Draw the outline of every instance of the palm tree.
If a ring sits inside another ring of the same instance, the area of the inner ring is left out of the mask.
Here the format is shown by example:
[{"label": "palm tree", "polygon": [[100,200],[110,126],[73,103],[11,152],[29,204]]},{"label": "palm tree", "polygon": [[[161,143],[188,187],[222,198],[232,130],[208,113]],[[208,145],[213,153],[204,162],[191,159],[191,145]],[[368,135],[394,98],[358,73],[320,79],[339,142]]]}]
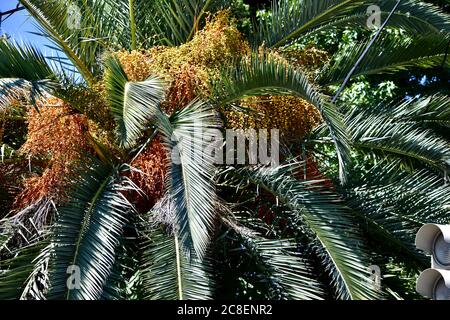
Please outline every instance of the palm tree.
[{"label": "palm tree", "polygon": [[[449,187],[441,182],[450,165],[448,96],[438,95],[368,107],[363,105],[351,108],[331,102],[329,86],[342,83],[367,43],[332,58],[313,73],[301,57],[306,51],[292,49],[299,40],[341,26],[365,27],[367,6],[374,1],[354,0],[274,0],[270,17],[261,21],[247,37],[237,30],[228,10],[236,1],[206,0],[166,0],[72,1],[81,14],[79,22],[68,14],[66,0],[19,0],[63,55],[47,57],[31,46],[4,41],[0,43],[1,102],[5,124],[1,174],[1,206],[4,212],[0,227],[0,299],[193,299],[228,298],[313,299],[370,299],[407,296],[407,282],[383,280],[381,288],[371,284],[367,267],[375,264],[413,274],[427,265],[422,255],[414,249],[412,237],[423,222],[448,222]],[[433,5],[404,0],[390,21],[393,26],[406,30],[410,40],[398,43],[383,38],[368,53],[352,76],[393,73],[411,68],[448,67],[447,50],[450,27],[450,18]],[[213,155],[205,151],[205,141],[210,141],[217,130],[224,132],[228,128],[281,128],[280,165],[275,167],[260,165],[217,165]],[[378,0],[384,19],[396,1]],[[27,138],[18,128],[26,122],[28,129]],[[203,137],[195,136],[200,122]]]}]

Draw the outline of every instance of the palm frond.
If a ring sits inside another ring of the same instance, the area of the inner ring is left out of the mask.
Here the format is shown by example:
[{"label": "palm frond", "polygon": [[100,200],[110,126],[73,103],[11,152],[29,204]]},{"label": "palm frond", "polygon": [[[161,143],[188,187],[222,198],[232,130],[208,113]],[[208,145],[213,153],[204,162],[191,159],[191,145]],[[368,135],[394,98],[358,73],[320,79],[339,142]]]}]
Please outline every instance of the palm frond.
[{"label": "palm frond", "polygon": [[[442,65],[445,61],[446,53],[450,37],[447,37],[440,34],[426,34],[424,35],[416,36],[409,41],[401,41],[393,40],[388,37],[377,41],[375,45],[371,47],[353,74],[353,77],[364,75],[370,75],[396,72],[406,70],[410,68],[428,68]],[[340,83],[347,75],[361,55],[367,46],[367,41],[348,49],[341,55],[325,66],[319,75],[318,81],[323,84]],[[445,64],[450,65],[448,61]]]},{"label": "palm frond", "polygon": [[274,0],[272,3],[272,15],[270,19],[260,23],[256,41],[260,44],[263,43],[269,47],[277,47],[285,45],[291,41],[295,40],[300,36],[310,30],[321,25],[337,19],[351,12],[356,7],[364,3],[364,1],[352,0],[325,0],[321,1],[307,0]]},{"label": "palm frond", "polygon": [[13,42],[5,41],[0,41],[0,78],[21,78],[29,81],[46,80],[56,80],[54,72],[47,62],[45,58],[41,52],[33,46],[26,44],[19,45]]},{"label": "palm frond", "polygon": [[212,229],[214,213],[214,187],[211,181],[214,173],[214,156],[204,153],[206,144],[214,138],[212,130],[220,128],[218,116],[210,105],[200,101],[194,101],[180,111],[175,113],[169,118],[161,109],[159,103],[162,99],[163,91],[161,84],[156,78],[144,82],[134,83],[127,82],[126,76],[117,60],[109,60],[107,81],[108,95],[111,107],[118,123],[119,142],[123,145],[130,146],[142,132],[146,123],[153,124],[162,135],[164,143],[167,147],[170,156],[168,184],[170,188],[170,193],[176,207],[178,228],[182,244],[186,248],[194,248],[197,254],[201,258],[209,240],[209,233]]},{"label": "palm frond", "polygon": [[[256,43],[260,44],[264,42],[268,47],[278,47],[286,45],[296,40],[303,35],[325,30],[326,27],[335,26],[342,26],[354,22],[366,24],[368,17],[365,10],[371,5],[378,5],[381,11],[379,16],[383,17],[395,6],[396,0],[359,1],[355,0],[329,0],[325,1],[303,0],[274,0],[272,6],[272,15],[270,19],[261,21],[256,39]],[[401,2],[390,24],[414,30],[426,30],[436,32],[443,30],[447,32],[450,30],[450,24],[447,15],[436,6],[413,0]]]},{"label": "palm frond", "polygon": [[362,210],[369,215],[379,216],[379,219],[386,219],[387,223],[390,217],[396,216],[400,219],[404,218],[405,222],[409,222],[413,228],[410,232],[410,236],[409,240],[411,245],[416,229],[425,223],[439,223],[444,224],[448,222],[448,209],[447,205],[450,201],[449,185],[442,182],[442,178],[425,169],[418,170],[411,173],[406,172],[400,169],[397,163],[382,161],[374,165],[349,189],[349,195],[356,195],[361,201],[360,205],[367,209]]},{"label": "palm frond", "polygon": [[322,95],[314,85],[300,71],[296,70],[290,66],[277,62],[273,58],[254,54],[250,62],[246,61],[241,61],[236,67],[232,69],[228,75],[224,75],[216,85],[216,99],[217,104],[222,105],[250,96],[272,94],[294,95],[303,98],[315,106],[321,113],[336,147],[336,151],[339,163],[341,182],[345,182],[345,167],[349,160],[349,137],[341,114],[334,104],[332,104],[326,96]]},{"label": "palm frond", "polygon": [[383,254],[389,254],[396,258],[402,257],[407,264],[423,266],[423,256],[419,254],[414,245],[415,234],[424,223],[439,223],[444,224],[448,223],[449,208],[445,206],[450,202],[449,186],[441,182],[442,178],[424,169],[409,173],[399,169],[398,161],[390,162],[385,160],[375,164],[355,181],[349,184],[345,191],[346,203],[363,215],[369,229],[368,234],[375,241],[381,243],[380,247],[386,250]]},{"label": "palm frond", "polygon": [[[401,1],[395,14],[402,16],[406,16],[411,22],[411,24],[427,24],[437,32],[443,31],[447,33],[450,32],[450,24],[449,15],[436,5],[424,1],[410,0]],[[374,3],[384,10],[387,11],[395,5],[396,0],[376,0]]]},{"label": "palm frond", "polygon": [[23,79],[15,78],[4,78],[0,80],[0,111],[3,111],[15,102],[23,98],[28,99],[29,103],[37,108],[36,102],[40,97],[45,97],[46,93],[51,92],[55,89],[54,83],[50,81],[46,80],[28,81]]},{"label": "palm frond", "polygon": [[31,273],[28,277],[25,283],[20,299],[25,300],[45,300],[45,295],[50,285],[49,280],[48,268],[50,259],[53,252],[53,246],[51,243],[44,247],[41,251],[37,257],[32,261],[33,269]]},{"label": "palm frond", "polygon": [[30,287],[31,283],[31,276],[35,274],[36,278],[41,276],[40,272],[42,266],[40,258],[41,253],[48,245],[48,241],[42,239],[33,243],[23,247],[15,251],[15,256],[8,259],[4,259],[0,261],[0,299],[5,300],[24,298],[29,298],[29,294],[25,297],[23,293],[34,293],[36,299],[44,291],[42,287]]},{"label": "palm frond", "polygon": [[34,105],[37,99],[47,92],[51,92],[56,88],[56,84],[58,80],[54,72],[45,59],[41,52],[29,45],[24,44],[20,46],[14,43],[4,41],[0,41],[0,110],[10,105],[15,100],[23,98],[27,98]]},{"label": "palm frond", "polygon": [[413,122],[421,126],[425,125],[431,128],[436,126],[450,128],[450,98],[447,96],[439,94],[432,96],[428,96],[417,99],[408,100],[399,104],[389,111],[388,115],[401,122]]},{"label": "palm frond", "polygon": [[201,300],[210,299],[212,295],[211,288],[211,280],[208,274],[208,260],[204,258],[202,262],[196,257],[187,258],[186,253],[179,244],[179,241],[175,235],[168,234],[161,226],[157,227],[154,226],[148,230],[144,231],[144,235],[147,239],[144,243],[141,269],[144,271],[142,273],[144,294],[146,299],[181,300]]},{"label": "palm frond", "polygon": [[375,153],[383,157],[383,155],[392,156],[408,160],[414,160],[424,163],[441,170],[449,167],[450,151],[450,145],[448,141],[435,134],[432,130],[420,128],[415,123],[407,122],[401,122],[396,119],[387,116],[371,114],[371,111],[359,112],[354,111],[347,119],[347,125],[352,135],[353,146],[358,150]]},{"label": "palm frond", "polygon": [[[68,7],[67,1],[59,0],[20,0],[20,2],[37,21],[45,34],[64,52],[81,74],[88,84],[92,84],[100,69],[100,62],[101,53],[110,45],[116,45],[122,47],[127,47],[129,37],[124,40],[123,35],[124,30],[129,33],[128,25],[123,23],[128,19],[121,19],[123,16],[122,2],[106,1],[74,1],[73,5],[79,9],[80,17],[79,21],[72,21]],[[73,22],[77,24],[73,26]]]},{"label": "palm frond", "polygon": [[241,244],[240,249],[246,254],[254,258],[258,266],[257,274],[260,274],[264,281],[268,282],[270,287],[268,295],[270,299],[277,299],[314,300],[323,299],[324,295],[322,284],[317,281],[313,269],[308,260],[304,258],[296,251],[296,247],[291,240],[283,239],[278,240],[266,239],[258,235],[245,233],[240,229],[235,228],[234,230],[239,236]]},{"label": "palm frond", "polygon": [[[106,283],[111,274],[116,258],[116,250],[120,242],[124,226],[127,222],[131,206],[121,192],[130,189],[118,176],[117,169],[108,164],[95,163],[74,183],[77,187],[71,194],[67,205],[59,209],[59,218],[54,228],[52,240],[54,247],[54,254],[50,263],[50,281],[51,285],[48,297],[62,299],[97,299],[101,297]],[[68,276],[68,267],[79,267],[79,287],[68,288],[67,284]]]},{"label": "palm frond", "polygon": [[282,203],[293,211],[294,219],[304,223],[313,233],[316,237],[317,241],[316,251],[326,271],[332,279],[332,283],[338,298],[345,299],[376,299],[379,295],[367,282],[367,272],[366,267],[370,265],[369,257],[364,248],[365,246],[353,213],[342,201],[338,196],[331,192],[317,187],[314,182],[297,180],[290,175],[295,168],[291,163],[275,168],[258,168],[240,173],[247,175],[248,179],[274,195]]},{"label": "palm frond", "polygon": [[107,92],[107,97],[111,111],[117,123],[117,133],[119,144],[128,148],[132,147],[148,125],[150,121],[158,114],[154,113],[159,109],[159,105],[164,96],[164,92],[163,83],[157,78],[152,77],[143,82],[128,82],[128,79],[118,59],[111,57],[106,62],[106,75],[105,80]]},{"label": "palm frond", "polygon": [[163,43],[173,46],[182,44],[192,39],[196,31],[200,29],[208,11],[214,12],[216,10],[226,1],[222,0],[156,0],[154,3],[154,15],[155,19],[151,22],[157,29],[157,34]]},{"label": "palm frond", "polygon": [[[395,27],[406,31],[408,35],[414,36],[418,34],[439,34],[440,30],[435,26],[426,21],[410,15],[406,12],[400,12],[396,11],[391,17],[387,25],[391,27]],[[303,36],[308,37],[325,33],[326,31],[334,28],[343,29],[350,26],[367,28],[368,16],[366,10],[368,5],[361,10],[362,11],[355,10],[355,13],[349,14],[339,18],[334,19],[311,30],[306,32]],[[380,21],[385,21],[389,15],[391,7],[384,9],[382,7],[379,13]]]},{"label": "palm frond", "polygon": [[170,187],[170,196],[173,201],[176,214],[178,233],[183,246],[187,249],[193,247],[198,257],[202,258],[209,242],[214,223],[216,198],[213,179],[215,171],[213,155],[208,153],[205,146],[215,138],[215,134],[221,126],[217,115],[212,106],[204,102],[195,100],[171,117],[170,127],[160,122],[158,128],[164,135],[164,142],[171,149],[171,162],[169,166],[168,182]]}]

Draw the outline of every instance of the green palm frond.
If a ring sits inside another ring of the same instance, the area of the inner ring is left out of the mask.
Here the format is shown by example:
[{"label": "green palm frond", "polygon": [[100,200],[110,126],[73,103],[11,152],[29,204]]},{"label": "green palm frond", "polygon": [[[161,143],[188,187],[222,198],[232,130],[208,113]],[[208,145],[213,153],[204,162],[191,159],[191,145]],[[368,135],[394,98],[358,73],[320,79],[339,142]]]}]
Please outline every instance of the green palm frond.
[{"label": "green palm frond", "polygon": [[[384,219],[388,220],[390,216],[395,216],[413,224],[414,229],[425,223],[432,222],[444,224],[448,222],[448,209],[447,204],[450,203],[450,186],[442,182],[442,177],[432,173],[425,169],[418,170],[411,173],[405,172],[399,169],[396,162],[391,163],[383,161],[376,164],[361,177],[349,190],[349,195],[356,195],[361,201],[360,205],[366,208],[362,211],[370,215],[378,215],[380,219]],[[411,236],[416,231],[411,230]]]},{"label": "green palm frond", "polygon": [[437,94],[438,95],[423,97],[419,99],[414,99],[401,103],[389,111],[389,115],[398,121],[403,122],[413,122],[420,126],[426,125],[430,127],[439,126],[450,128],[450,99],[448,96]]},{"label": "green palm frond", "polygon": [[260,236],[247,234],[239,230],[234,229],[238,234],[242,244],[240,250],[247,255],[255,258],[259,270],[254,270],[270,285],[269,294],[269,299],[278,299],[315,300],[324,298],[324,291],[322,285],[315,279],[316,277],[308,260],[303,258],[298,252],[295,252],[296,248],[292,241],[287,239],[277,240],[266,239]]},{"label": "green palm frond", "polygon": [[[395,15],[403,16],[407,18],[411,21],[411,24],[428,24],[430,28],[434,28],[436,32],[450,32],[450,24],[449,15],[437,6],[424,1],[412,0],[402,0],[399,5]],[[395,6],[396,0],[378,0],[374,1],[367,1],[367,2],[376,4],[385,11],[388,11]],[[393,25],[395,25],[395,16],[394,21]]]},{"label": "green palm frond", "polygon": [[207,152],[206,145],[211,141],[216,138],[215,134],[220,128],[220,122],[217,114],[210,104],[200,101],[193,101],[180,111],[171,116],[170,127],[156,124],[158,128],[164,135],[164,143],[171,148],[171,162],[169,166],[169,174],[168,181],[170,188],[170,196],[173,202],[177,222],[178,234],[185,249],[193,248],[199,258],[202,258],[210,240],[210,235],[214,227],[216,198],[213,179],[215,171],[213,155]]},{"label": "green palm frond", "polygon": [[[445,58],[450,37],[439,34],[427,34],[416,36],[409,41],[401,41],[393,40],[388,37],[378,41],[369,50],[353,74],[353,77],[386,73],[391,73],[406,70],[409,68],[428,68],[442,65],[446,61]],[[323,84],[341,83],[355,64],[367,46],[367,42],[363,42],[347,50],[335,60],[326,65],[319,75],[318,81]],[[447,60],[446,65],[450,65]]]},{"label": "green palm frond", "polygon": [[370,265],[370,261],[365,249],[363,238],[359,231],[355,217],[352,212],[337,195],[329,191],[318,188],[314,181],[299,181],[291,176],[297,164],[288,164],[275,168],[258,168],[250,170],[242,169],[240,174],[246,176],[251,181],[272,194],[282,203],[293,211],[293,219],[304,223],[316,237],[317,241],[316,251],[327,272],[331,278],[337,297],[343,299],[375,299],[379,295],[368,285],[366,267]]},{"label": "green palm frond", "polygon": [[259,26],[257,43],[264,43],[269,47],[279,47],[287,44],[291,41],[295,40],[300,36],[313,29],[337,19],[347,14],[351,13],[354,8],[364,3],[364,1],[352,0],[324,0],[320,1],[310,0],[274,0],[272,3],[272,17],[267,21],[262,21]]},{"label": "green palm frond", "polygon": [[[392,15],[388,23],[388,26],[398,28],[406,31],[408,35],[427,34],[439,34],[440,32],[437,27],[424,20],[412,17],[406,12],[400,12],[396,11],[394,15]],[[334,28],[342,29],[351,26],[366,28],[369,16],[366,11],[367,7],[363,7],[364,10],[335,19],[325,24],[323,24],[318,27],[306,32],[304,36],[308,37],[322,34]],[[380,21],[385,21],[390,13],[391,8],[387,8],[384,10],[380,7]]]},{"label": "green palm frond", "polygon": [[144,130],[148,126],[150,121],[158,115],[156,113],[159,109],[159,105],[164,96],[164,90],[163,83],[157,78],[152,77],[143,82],[129,82],[127,77],[118,59],[110,57],[106,62],[106,75],[105,80],[108,99],[111,111],[117,123],[117,133],[119,145],[129,148],[135,144],[137,139],[141,136]]},{"label": "green palm frond", "polygon": [[126,82],[126,76],[117,60],[109,60],[107,81],[108,95],[111,108],[119,125],[118,131],[120,144],[130,146],[142,132],[146,123],[153,124],[161,134],[170,156],[168,183],[170,191],[170,196],[174,202],[180,238],[185,249],[194,248],[197,254],[201,258],[209,240],[209,233],[212,229],[214,216],[214,205],[215,199],[212,178],[214,174],[214,159],[212,155],[205,153],[205,145],[214,138],[214,133],[210,130],[219,130],[220,124],[218,116],[211,106],[204,102],[194,101],[180,111],[176,112],[169,118],[161,109],[159,103],[162,99],[163,91],[161,83],[156,79],[151,79],[144,82],[134,83]]},{"label": "green palm frond", "polygon": [[419,254],[414,245],[414,240],[417,230],[425,223],[448,223],[449,209],[446,205],[450,202],[450,190],[448,185],[442,183],[442,178],[425,170],[421,170],[410,173],[400,170],[397,162],[380,161],[374,165],[357,180],[351,183],[345,191],[346,203],[364,216],[364,220],[368,223],[368,233],[374,241],[380,243],[380,247],[386,250],[383,254],[389,254],[396,257],[403,257],[406,263],[423,266],[423,256]]},{"label": "green palm frond", "polygon": [[17,44],[4,41],[0,41],[0,110],[5,107],[9,106],[12,101],[16,99],[27,98],[33,104],[41,96],[48,92],[52,92],[56,88],[56,84],[58,80],[54,72],[45,59],[41,52],[29,45],[18,46]]},{"label": "green palm frond", "polygon": [[169,234],[161,227],[154,227],[149,230],[144,231],[145,241],[142,249],[143,253],[141,269],[142,269],[143,286],[144,294],[146,299],[180,300],[203,300],[212,298],[211,288],[212,283],[208,273],[208,258],[201,261],[196,257],[187,258],[187,256],[175,235]]},{"label": "green palm frond", "polygon": [[405,160],[415,160],[429,165],[437,169],[442,170],[449,167],[450,151],[450,145],[448,141],[435,134],[432,130],[420,128],[415,123],[407,122],[402,122],[388,116],[378,115],[371,114],[370,110],[365,112],[353,112],[347,119],[347,125],[352,135],[352,141],[354,146],[357,150],[374,153],[380,156],[392,156],[401,158]]},{"label": "green palm frond", "polygon": [[182,44],[192,39],[196,31],[200,29],[208,12],[213,12],[220,8],[223,3],[228,2],[223,0],[156,0],[154,3],[154,19],[152,24],[156,27],[157,34],[163,43],[173,46]]},{"label": "green palm frond", "polygon": [[51,92],[55,89],[54,83],[48,80],[27,81],[27,80],[15,78],[4,78],[0,80],[0,111],[2,111],[9,106],[14,102],[20,99],[25,98],[29,101],[29,103],[37,108],[36,103],[37,100],[45,95],[46,93]]},{"label": "green palm frond", "polygon": [[[118,176],[118,169],[108,164],[94,163],[76,182],[76,187],[71,194],[67,205],[58,209],[59,217],[53,231],[52,242],[54,246],[54,253],[50,262],[50,281],[51,285],[48,297],[62,299],[97,299],[101,297],[106,283],[112,272],[116,259],[116,252],[121,240],[124,227],[128,219],[128,215],[132,208],[121,192],[130,188]],[[68,269],[71,265],[80,269],[80,284],[79,288],[68,289],[67,285],[68,275]]]},{"label": "green palm frond", "polygon": [[[4,300],[26,298],[39,298],[44,288],[42,287],[31,286],[32,282],[31,278],[33,275],[42,280],[40,271],[42,271],[43,264],[41,257],[42,252],[45,252],[45,249],[48,245],[48,241],[41,239],[19,249],[14,252],[14,256],[11,258],[0,260],[0,299]],[[33,282],[37,285],[37,282]]]},{"label": "green palm frond", "polygon": [[315,86],[299,71],[290,66],[277,62],[271,57],[261,56],[254,54],[250,62],[246,61],[241,62],[226,75],[216,84],[216,94],[217,104],[221,105],[229,103],[246,97],[259,95],[274,94],[294,95],[304,99],[314,105],[320,112],[335,144],[340,170],[340,178],[341,182],[345,182],[345,167],[349,160],[349,136],[341,114],[334,104],[329,101],[329,98],[321,94]]},{"label": "green palm frond", "polygon": [[19,299],[26,300],[45,300],[45,294],[47,291],[50,284],[49,281],[49,269],[48,269],[51,256],[53,252],[53,246],[51,243],[44,247],[41,251],[39,255],[32,261],[33,269],[26,282],[25,283],[23,291]]},{"label": "green palm frond", "polygon": [[[270,19],[261,21],[256,39],[257,44],[265,43],[268,47],[278,47],[286,45],[296,40],[303,35],[316,33],[332,26],[344,26],[354,22],[366,26],[368,17],[366,10],[371,5],[379,5],[381,18],[385,18],[396,2],[395,0],[379,0],[373,1],[359,0],[328,0],[324,1],[304,0],[274,0],[272,6],[272,15]],[[392,25],[415,31],[424,30],[436,32],[445,31],[450,31],[449,17],[436,6],[413,0],[408,1],[402,1],[390,23]]]},{"label": "green palm frond", "polygon": [[41,52],[33,46],[25,44],[19,45],[15,43],[7,41],[0,41],[0,78],[21,78],[29,81],[46,80],[44,79],[53,80],[57,80],[54,72],[47,62],[45,58]]},{"label": "green palm frond", "polygon": [[128,47],[129,42],[129,38],[123,39],[124,29],[129,35],[129,29],[128,24],[124,23],[128,19],[121,19],[123,12],[122,3],[111,1],[84,1],[80,0],[74,1],[69,5],[75,5],[81,14],[79,21],[70,17],[68,9],[69,7],[67,1],[59,0],[20,0],[20,2],[37,21],[45,34],[63,51],[87,82],[88,84],[92,84],[100,70],[101,56],[102,52],[110,46],[115,44],[121,47]]}]

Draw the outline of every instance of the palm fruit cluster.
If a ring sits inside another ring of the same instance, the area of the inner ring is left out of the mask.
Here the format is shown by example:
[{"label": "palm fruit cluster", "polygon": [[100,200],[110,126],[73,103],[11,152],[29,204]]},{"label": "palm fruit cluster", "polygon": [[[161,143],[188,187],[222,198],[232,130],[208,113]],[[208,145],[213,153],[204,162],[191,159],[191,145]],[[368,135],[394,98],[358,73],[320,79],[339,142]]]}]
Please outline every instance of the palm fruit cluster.
[{"label": "palm fruit cluster", "polygon": [[321,116],[317,109],[312,105],[303,99],[292,96],[266,96],[262,97],[255,97],[247,98],[242,101],[241,105],[247,111],[226,111],[225,114],[228,126],[232,128],[243,129],[279,129],[281,137],[287,140],[293,138],[300,139],[304,137],[316,126],[321,122]]},{"label": "palm fruit cluster", "polygon": [[295,67],[300,68],[306,71],[311,71],[317,69],[321,67],[331,59],[327,51],[321,50],[311,45],[310,45],[302,49],[292,49],[283,51],[282,55],[289,63]]},{"label": "palm fruit cluster", "polygon": [[104,92],[105,90],[103,82],[98,82],[93,84],[92,88],[87,88],[75,86],[64,89],[63,93],[66,101],[70,105],[72,109],[84,114],[93,122],[94,122],[104,131],[111,131],[114,127],[114,121],[105,98]]},{"label": "palm fruit cluster", "polygon": [[50,98],[38,104],[39,111],[32,107],[27,111],[28,127],[28,133],[27,140],[18,151],[23,155],[30,158],[30,164],[34,164],[31,159],[43,159],[42,174],[35,174],[25,179],[23,191],[16,197],[15,206],[22,208],[45,197],[60,201],[65,197],[70,177],[73,173],[78,160],[85,157],[86,153],[91,151],[87,136],[89,124],[86,116],[72,111],[71,107],[57,98]]},{"label": "palm fruit cluster", "polygon": [[249,53],[250,49],[243,36],[234,25],[234,21],[231,19],[228,11],[219,12],[213,19],[208,19],[204,28],[196,33],[191,41],[177,47],[170,47],[158,46],[150,49],[129,52],[123,50],[116,53],[130,81],[143,81],[151,75],[159,76],[168,83],[166,99],[162,106],[168,114],[184,106],[196,97],[208,97],[210,93],[209,85],[212,79],[219,76],[220,71],[223,66],[229,65],[232,61]]},{"label": "palm fruit cluster", "polygon": [[146,212],[152,208],[158,199],[159,199],[164,195],[164,190],[167,158],[165,149],[162,143],[156,137],[149,145],[131,164],[133,169],[128,176],[142,191],[144,195],[133,193],[128,196],[136,205],[139,212]]}]

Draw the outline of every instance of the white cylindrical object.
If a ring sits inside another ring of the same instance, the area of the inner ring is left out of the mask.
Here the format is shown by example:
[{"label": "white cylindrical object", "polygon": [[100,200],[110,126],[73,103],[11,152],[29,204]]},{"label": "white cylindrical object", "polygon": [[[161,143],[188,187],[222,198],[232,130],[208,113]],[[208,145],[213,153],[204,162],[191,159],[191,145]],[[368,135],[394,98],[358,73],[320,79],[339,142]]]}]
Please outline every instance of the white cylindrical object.
[{"label": "white cylindrical object", "polygon": [[416,284],[416,289],[418,293],[426,297],[436,300],[450,300],[450,270],[446,270],[436,269],[430,268],[425,270],[420,274]]}]

